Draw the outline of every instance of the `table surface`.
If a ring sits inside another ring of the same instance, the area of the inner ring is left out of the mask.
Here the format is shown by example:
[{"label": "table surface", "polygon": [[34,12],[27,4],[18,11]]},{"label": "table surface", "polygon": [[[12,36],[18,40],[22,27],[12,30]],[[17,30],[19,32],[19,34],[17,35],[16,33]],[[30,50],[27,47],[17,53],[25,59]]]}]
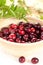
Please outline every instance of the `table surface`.
[{"label": "table surface", "polygon": [[28,61],[28,62],[26,62],[22,64],[18,62],[18,58],[12,57],[14,56],[9,55],[4,52],[2,47],[0,47],[0,65],[16,65],[14,64],[19,65],[33,65],[35,64],[31,64],[33,63],[29,62],[30,59],[31,61],[31,58],[35,57],[39,58],[39,63],[35,65],[37,65],[41,65],[42,64],[43,65],[43,48],[40,49],[39,52],[37,52],[33,54],[31,55],[33,56],[28,57]]}]

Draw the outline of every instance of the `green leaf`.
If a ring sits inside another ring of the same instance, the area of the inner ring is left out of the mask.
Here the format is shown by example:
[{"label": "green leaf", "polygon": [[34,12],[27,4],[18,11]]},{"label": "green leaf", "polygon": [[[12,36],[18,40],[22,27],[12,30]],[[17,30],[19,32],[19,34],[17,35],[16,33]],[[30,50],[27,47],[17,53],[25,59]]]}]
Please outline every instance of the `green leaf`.
[{"label": "green leaf", "polygon": [[14,12],[15,12],[15,17],[19,19],[23,18],[23,16],[24,18],[26,14],[26,10],[22,7],[20,6],[16,6],[16,8]]},{"label": "green leaf", "polygon": [[9,0],[12,2],[14,2],[14,0]]},{"label": "green leaf", "polygon": [[0,0],[0,7],[5,5],[6,1],[7,0]]}]

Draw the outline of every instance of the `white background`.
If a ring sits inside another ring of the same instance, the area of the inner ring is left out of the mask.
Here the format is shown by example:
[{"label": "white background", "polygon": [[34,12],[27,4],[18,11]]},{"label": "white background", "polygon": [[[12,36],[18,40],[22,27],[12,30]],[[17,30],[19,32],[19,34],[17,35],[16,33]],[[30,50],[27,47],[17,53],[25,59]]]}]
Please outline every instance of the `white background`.
[{"label": "white background", "polygon": [[[29,62],[29,61],[22,64],[21,64],[18,62],[18,58],[16,58],[10,55],[4,53],[3,49],[2,49],[0,45],[0,65],[29,65],[33,65],[33,64]],[[43,48],[42,48],[38,51],[40,52],[34,53],[27,59],[30,60],[31,60],[32,57],[36,57],[39,58],[39,63],[35,65],[43,65]],[[27,5],[32,6],[36,5],[34,6],[38,8],[40,8],[38,7],[43,8],[42,4],[43,6],[42,2],[43,0],[41,0],[39,2],[39,0],[26,0]],[[7,2],[8,5],[11,3]],[[41,5],[40,7],[40,2],[41,1]],[[30,2],[31,2],[31,3],[30,4]]]}]

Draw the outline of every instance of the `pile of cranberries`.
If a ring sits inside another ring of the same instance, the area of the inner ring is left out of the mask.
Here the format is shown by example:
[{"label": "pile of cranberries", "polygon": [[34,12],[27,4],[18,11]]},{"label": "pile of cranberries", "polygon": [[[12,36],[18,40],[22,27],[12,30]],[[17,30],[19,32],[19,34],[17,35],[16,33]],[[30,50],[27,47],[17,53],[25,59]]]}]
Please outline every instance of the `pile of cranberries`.
[{"label": "pile of cranberries", "polygon": [[27,23],[21,22],[17,24],[11,24],[7,27],[3,27],[0,31],[0,37],[6,40],[13,42],[21,43],[30,42],[32,43],[35,42],[42,40],[43,40],[43,26],[41,26],[38,22],[37,24]]}]

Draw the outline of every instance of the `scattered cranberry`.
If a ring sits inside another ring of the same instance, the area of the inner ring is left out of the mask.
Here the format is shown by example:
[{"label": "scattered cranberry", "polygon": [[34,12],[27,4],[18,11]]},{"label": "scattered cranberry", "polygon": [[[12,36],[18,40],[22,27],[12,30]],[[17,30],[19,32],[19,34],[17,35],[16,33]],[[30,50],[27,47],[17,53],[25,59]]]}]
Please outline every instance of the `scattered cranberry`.
[{"label": "scattered cranberry", "polygon": [[16,39],[16,35],[14,34],[10,34],[9,37],[10,39],[14,39],[15,40]]},{"label": "scattered cranberry", "polygon": [[20,63],[24,63],[25,61],[25,57],[21,56],[19,59],[19,61]]},{"label": "scattered cranberry", "polygon": [[31,59],[31,61],[33,64],[37,64],[39,61],[39,59],[35,57]]}]

